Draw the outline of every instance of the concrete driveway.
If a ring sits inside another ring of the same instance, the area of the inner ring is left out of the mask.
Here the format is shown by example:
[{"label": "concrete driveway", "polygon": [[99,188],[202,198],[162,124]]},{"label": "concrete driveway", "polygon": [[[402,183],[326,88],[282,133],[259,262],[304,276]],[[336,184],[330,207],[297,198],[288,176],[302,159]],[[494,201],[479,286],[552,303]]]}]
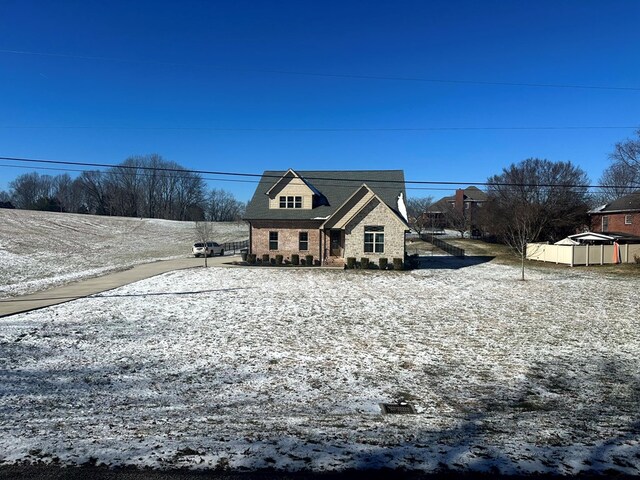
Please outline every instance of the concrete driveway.
[{"label": "concrete driveway", "polygon": [[[182,258],[155,262],[137,265],[131,268],[97,277],[87,279],[27,295],[0,299],[0,318],[62,303],[113,289],[131,283],[171,271],[183,269],[204,267],[204,259],[190,256]],[[230,262],[241,259],[239,255],[224,255],[226,256],[210,257],[207,261],[209,267],[216,267],[227,266]]]}]

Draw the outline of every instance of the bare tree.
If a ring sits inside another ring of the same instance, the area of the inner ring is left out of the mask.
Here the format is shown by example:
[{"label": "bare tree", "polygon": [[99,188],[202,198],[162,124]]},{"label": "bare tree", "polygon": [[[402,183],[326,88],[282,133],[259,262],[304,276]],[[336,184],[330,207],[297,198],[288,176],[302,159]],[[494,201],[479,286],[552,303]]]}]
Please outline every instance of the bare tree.
[{"label": "bare tree", "polygon": [[457,231],[460,235],[463,239],[465,231],[469,230],[470,226],[470,222],[465,214],[464,205],[459,207],[456,205],[448,204],[443,207],[443,217],[446,225],[453,230]]},{"label": "bare tree", "polygon": [[111,193],[111,200],[110,204],[112,214],[120,216],[135,217],[144,215],[142,203],[144,195],[142,181],[145,171],[138,168],[145,165],[143,157],[134,156],[128,158],[119,165],[108,170],[107,175],[107,181],[109,185]]},{"label": "bare tree", "polygon": [[636,170],[636,171],[640,170],[640,128],[636,133],[638,138],[625,140],[616,144],[610,157],[613,162],[620,162]]},{"label": "bare tree", "polygon": [[99,171],[83,171],[77,180],[83,192],[84,202],[88,213],[100,215],[106,215],[110,214],[109,188],[108,181],[105,174]]},{"label": "bare tree", "polygon": [[615,145],[614,150],[609,156],[612,163],[604,171],[599,181],[601,188],[596,198],[602,203],[605,203],[640,189],[640,130],[637,131],[638,139],[628,139]]},{"label": "bare tree", "polygon": [[243,208],[243,204],[236,199],[233,194],[222,189],[217,189],[213,188],[207,196],[207,201],[206,216],[209,221],[231,221],[238,220],[241,216]]},{"label": "bare tree", "polygon": [[524,260],[526,256],[526,244],[543,238],[554,241],[574,232],[587,221],[588,199],[587,186],[589,182],[585,172],[569,162],[554,162],[534,158],[528,159],[504,169],[500,175],[494,175],[488,179],[488,201],[486,205],[491,230],[522,259],[522,279],[524,279]]},{"label": "bare tree", "polygon": [[407,201],[407,211],[409,224],[419,235],[426,231],[431,227],[431,218],[428,213],[428,209],[433,203],[433,199],[430,195],[426,197],[418,198],[409,198]]},{"label": "bare tree", "polygon": [[12,200],[11,195],[7,192],[3,190],[4,191],[0,191],[0,208],[6,208],[10,209],[15,208],[12,202]]},{"label": "bare tree", "polygon": [[54,202],[53,187],[53,177],[49,175],[41,175],[36,172],[33,172],[21,175],[9,183],[10,193],[14,201],[17,208],[27,209],[50,210]]},{"label": "bare tree", "polygon": [[[211,241],[213,234],[213,225],[211,222],[203,221],[195,222],[195,231],[197,242],[201,242],[206,246],[207,242]],[[204,260],[204,264],[205,268],[208,267],[208,262],[207,260],[208,256],[205,249]]]}]

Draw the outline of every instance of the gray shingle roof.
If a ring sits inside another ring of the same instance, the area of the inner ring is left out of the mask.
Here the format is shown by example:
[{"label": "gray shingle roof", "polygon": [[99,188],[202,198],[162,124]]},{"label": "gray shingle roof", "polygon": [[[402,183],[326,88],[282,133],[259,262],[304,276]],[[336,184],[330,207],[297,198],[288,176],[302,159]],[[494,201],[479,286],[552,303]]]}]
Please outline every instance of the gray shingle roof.
[{"label": "gray shingle roof", "polygon": [[600,213],[634,211],[640,211],[640,191],[639,191],[623,196],[604,206],[598,209],[593,210],[589,213]]},{"label": "gray shingle roof", "polygon": [[398,215],[397,198],[401,192],[406,202],[404,175],[402,170],[319,171],[296,171],[297,174],[304,178],[306,182],[319,191],[327,200],[327,205],[321,205],[310,210],[294,209],[269,209],[269,202],[266,193],[287,171],[265,171],[252,198],[246,207],[245,220],[267,219],[276,220],[305,220],[329,217],[364,183],[384,202]]}]

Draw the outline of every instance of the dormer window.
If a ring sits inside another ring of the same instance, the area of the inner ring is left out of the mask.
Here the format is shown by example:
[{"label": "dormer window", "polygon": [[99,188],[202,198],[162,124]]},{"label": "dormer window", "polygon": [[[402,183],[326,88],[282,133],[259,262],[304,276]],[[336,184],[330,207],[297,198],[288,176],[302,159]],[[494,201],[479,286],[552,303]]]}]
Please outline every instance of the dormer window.
[{"label": "dormer window", "polygon": [[302,209],[302,196],[279,196],[279,208],[289,208]]}]

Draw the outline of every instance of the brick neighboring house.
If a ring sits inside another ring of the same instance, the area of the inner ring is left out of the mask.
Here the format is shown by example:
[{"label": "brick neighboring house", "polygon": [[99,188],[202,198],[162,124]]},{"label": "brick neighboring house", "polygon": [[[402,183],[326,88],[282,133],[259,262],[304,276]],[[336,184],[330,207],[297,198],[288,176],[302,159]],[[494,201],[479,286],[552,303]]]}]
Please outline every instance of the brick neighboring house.
[{"label": "brick neighboring house", "polygon": [[280,254],[286,259],[290,259],[292,254],[299,254],[301,259],[308,255],[313,255],[314,259],[330,265],[342,265],[347,257],[367,257],[374,261],[380,258],[405,258],[405,232],[409,229],[406,220],[404,172],[400,170],[350,171],[289,171],[265,171],[247,208],[244,219],[250,224],[250,252],[259,257],[266,253],[271,257]]},{"label": "brick neighboring house", "polygon": [[591,232],[604,233],[613,233],[630,235],[636,237],[640,237],[640,191],[618,198],[610,203],[589,211],[591,227]]},{"label": "brick neighboring house", "polygon": [[442,198],[430,206],[427,211],[427,215],[430,217],[432,224],[435,229],[443,229],[450,226],[449,222],[460,223],[464,222],[469,230],[477,229],[479,210],[483,204],[488,199],[486,193],[474,186],[470,186],[464,189],[457,189],[455,195]]}]

